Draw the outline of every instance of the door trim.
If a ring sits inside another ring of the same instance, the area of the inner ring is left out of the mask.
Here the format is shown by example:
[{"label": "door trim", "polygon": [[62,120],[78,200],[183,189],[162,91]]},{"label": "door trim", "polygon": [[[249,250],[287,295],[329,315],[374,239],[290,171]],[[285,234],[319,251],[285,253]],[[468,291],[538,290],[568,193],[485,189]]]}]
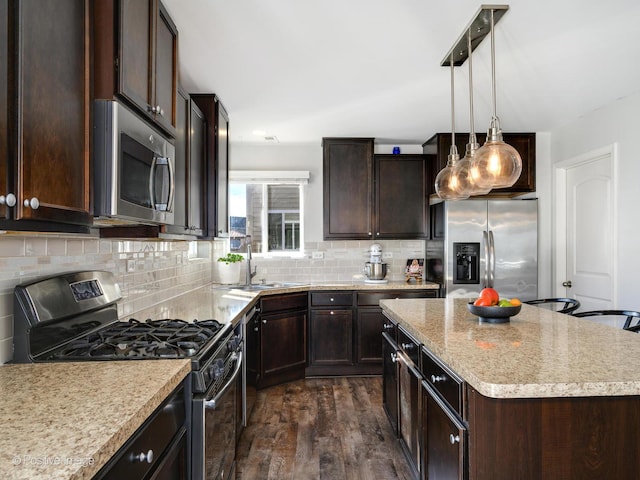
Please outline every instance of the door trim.
[{"label": "door trim", "polygon": [[589,151],[554,164],[552,169],[553,201],[555,208],[553,215],[553,249],[551,257],[552,263],[552,295],[556,297],[563,297],[568,296],[566,290],[561,284],[567,277],[566,266],[567,262],[566,227],[566,172],[570,168],[589,163],[608,156],[611,158],[611,168],[610,173],[612,184],[612,221],[613,225],[612,238],[612,256],[613,260],[612,273],[612,297],[613,309],[618,305],[618,219],[617,215],[618,209],[618,167],[617,142],[609,145]]}]

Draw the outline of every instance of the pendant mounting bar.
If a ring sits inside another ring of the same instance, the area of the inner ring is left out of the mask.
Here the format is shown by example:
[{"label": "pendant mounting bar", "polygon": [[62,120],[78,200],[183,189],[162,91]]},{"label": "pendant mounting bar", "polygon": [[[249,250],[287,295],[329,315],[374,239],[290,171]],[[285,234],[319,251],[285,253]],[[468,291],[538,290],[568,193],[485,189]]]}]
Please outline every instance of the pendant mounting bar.
[{"label": "pendant mounting bar", "polygon": [[475,49],[490,32],[491,28],[491,11],[494,10],[494,26],[509,8],[509,5],[481,5],[479,10],[441,62],[441,66],[451,68],[452,57],[454,66],[462,66],[469,56],[468,39],[471,38],[471,51],[472,53]]}]

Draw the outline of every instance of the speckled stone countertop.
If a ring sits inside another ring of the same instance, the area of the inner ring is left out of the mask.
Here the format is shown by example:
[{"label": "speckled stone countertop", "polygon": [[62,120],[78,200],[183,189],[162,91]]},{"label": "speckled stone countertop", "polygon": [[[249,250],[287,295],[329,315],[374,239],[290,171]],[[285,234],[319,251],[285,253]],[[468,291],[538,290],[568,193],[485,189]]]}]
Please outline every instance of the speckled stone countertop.
[{"label": "speckled stone countertop", "polygon": [[468,299],[401,299],[381,301],[382,309],[482,395],[495,398],[520,398],[640,395],[640,335],[591,321],[557,313],[533,306],[523,305],[520,313],[505,324],[482,323],[467,310]]},{"label": "speckled stone countertop", "polygon": [[418,283],[396,282],[389,282],[385,284],[368,284],[361,281],[345,281],[308,284],[300,284],[282,283],[280,287],[270,287],[266,289],[261,289],[261,285],[257,284],[255,289],[245,290],[226,285],[212,284],[205,286],[171,299],[157,306],[145,309],[122,319],[136,318],[142,320],[148,318],[178,318],[186,320],[197,319],[215,319],[222,323],[236,323],[256,302],[260,296],[288,293],[325,290],[361,290],[366,291],[389,290],[431,290],[440,288],[438,284],[429,282]]},{"label": "speckled stone countertop", "polygon": [[151,360],[137,361],[29,364],[0,366],[0,417],[2,424],[0,435],[0,479],[54,480],[59,479],[90,479],[108,461],[134,432],[180,383],[190,371],[190,360]]}]

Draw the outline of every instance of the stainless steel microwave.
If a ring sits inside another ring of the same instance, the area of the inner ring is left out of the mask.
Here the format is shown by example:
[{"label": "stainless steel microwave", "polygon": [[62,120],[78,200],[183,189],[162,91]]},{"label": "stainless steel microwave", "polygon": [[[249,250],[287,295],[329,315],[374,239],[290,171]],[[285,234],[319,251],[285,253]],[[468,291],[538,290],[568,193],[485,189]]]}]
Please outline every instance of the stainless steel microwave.
[{"label": "stainless steel microwave", "polygon": [[137,223],[150,224],[172,224],[174,219],[173,204],[175,188],[175,147],[168,139],[119,102],[108,100],[96,100],[94,106],[93,187],[93,205],[94,223],[99,226]]}]

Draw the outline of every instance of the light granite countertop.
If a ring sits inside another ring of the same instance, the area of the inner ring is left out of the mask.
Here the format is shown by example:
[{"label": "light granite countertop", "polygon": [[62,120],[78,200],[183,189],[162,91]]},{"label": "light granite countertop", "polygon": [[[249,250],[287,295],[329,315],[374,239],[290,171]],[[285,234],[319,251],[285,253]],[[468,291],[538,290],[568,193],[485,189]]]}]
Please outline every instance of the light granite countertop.
[{"label": "light granite countertop", "polygon": [[505,324],[482,323],[466,309],[469,299],[399,299],[380,301],[383,310],[482,395],[495,398],[523,398],[640,395],[640,335],[591,321],[549,311],[535,306],[523,305],[520,313]]},{"label": "light granite countertop", "polygon": [[0,417],[2,424],[0,435],[0,479],[24,480],[87,479],[92,478],[190,372],[190,360],[149,360],[139,361],[28,364],[0,366]]}]

